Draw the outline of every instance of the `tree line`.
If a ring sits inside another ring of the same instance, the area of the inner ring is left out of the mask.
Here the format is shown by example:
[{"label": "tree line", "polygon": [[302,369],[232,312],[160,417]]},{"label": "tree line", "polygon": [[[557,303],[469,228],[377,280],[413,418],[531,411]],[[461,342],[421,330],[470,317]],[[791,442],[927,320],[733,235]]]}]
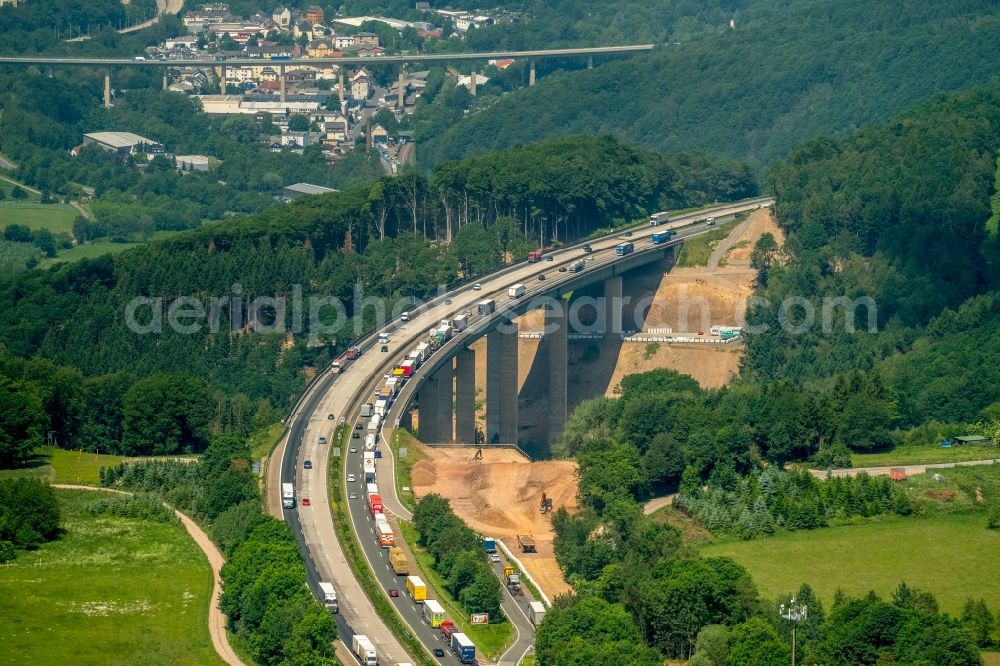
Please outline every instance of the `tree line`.
[{"label": "tree line", "polygon": [[491,623],[507,621],[501,610],[501,585],[488,561],[481,539],[454,514],[447,499],[435,494],[428,494],[418,501],[414,515],[414,522],[419,534],[419,543],[434,556],[434,568],[444,580],[451,595],[470,613],[487,613]]},{"label": "tree line", "polygon": [[34,549],[43,543],[57,538],[60,532],[60,511],[54,490],[46,483],[38,479],[29,477],[0,477],[0,564],[14,559],[17,549]]}]

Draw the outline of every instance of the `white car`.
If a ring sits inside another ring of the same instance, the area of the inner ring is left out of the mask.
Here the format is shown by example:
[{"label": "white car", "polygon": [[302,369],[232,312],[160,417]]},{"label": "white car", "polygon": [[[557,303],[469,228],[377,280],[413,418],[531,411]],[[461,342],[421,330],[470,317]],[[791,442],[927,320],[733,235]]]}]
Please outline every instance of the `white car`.
[{"label": "white car", "polygon": [[410,315],[408,311],[405,311],[401,313],[400,319],[405,322],[410,320]]},{"label": "white car", "polygon": [[353,474],[348,474],[347,477],[347,481],[350,482],[355,482],[356,480],[356,476]]},{"label": "white car", "polygon": [[472,290],[479,291],[483,288],[482,287],[481,283],[475,283]]},{"label": "white car", "polygon": [[498,563],[502,560],[501,559],[499,555],[493,552],[490,556],[490,560],[494,563]]}]

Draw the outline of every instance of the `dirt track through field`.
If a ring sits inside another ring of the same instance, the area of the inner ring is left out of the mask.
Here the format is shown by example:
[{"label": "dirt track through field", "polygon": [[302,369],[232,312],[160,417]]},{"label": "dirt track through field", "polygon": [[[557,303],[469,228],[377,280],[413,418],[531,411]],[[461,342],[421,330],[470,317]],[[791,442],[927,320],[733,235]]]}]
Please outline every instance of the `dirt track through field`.
[{"label": "dirt track through field", "polygon": [[[229,644],[226,630],[227,618],[219,609],[218,604],[222,592],[220,574],[221,568],[225,561],[221,553],[205,532],[188,516],[164,503],[165,506],[172,509],[192,538],[207,557],[213,574],[213,589],[209,611],[209,629],[214,649],[221,659],[231,666],[244,666],[242,662]],[[121,490],[93,486],[64,484],[52,484],[54,488],[74,490],[86,490],[124,494],[132,494]]]}]

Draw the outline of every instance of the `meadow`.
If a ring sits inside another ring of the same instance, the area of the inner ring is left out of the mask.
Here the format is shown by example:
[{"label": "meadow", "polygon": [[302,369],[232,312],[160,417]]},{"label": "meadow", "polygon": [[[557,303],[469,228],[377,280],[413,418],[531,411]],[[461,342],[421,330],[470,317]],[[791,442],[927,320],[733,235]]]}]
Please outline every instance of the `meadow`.
[{"label": "meadow", "polygon": [[65,533],[59,539],[31,552],[19,552],[17,558],[0,569],[0,663],[22,662],[27,657],[37,664],[222,664],[213,649],[208,631],[207,614],[213,579],[207,560],[178,521],[163,523],[108,516],[91,516],[85,508],[101,497],[96,491],[57,490]]}]

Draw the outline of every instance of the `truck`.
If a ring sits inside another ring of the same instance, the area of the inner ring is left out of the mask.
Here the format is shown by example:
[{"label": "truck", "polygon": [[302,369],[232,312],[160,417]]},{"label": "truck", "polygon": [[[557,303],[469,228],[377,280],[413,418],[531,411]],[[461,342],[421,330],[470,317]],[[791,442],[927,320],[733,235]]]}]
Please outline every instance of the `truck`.
[{"label": "truck", "polygon": [[292,483],[282,483],[282,502],[283,508],[288,509],[294,508],[295,504],[295,497],[294,488]]},{"label": "truck", "polygon": [[336,591],[331,583],[327,582],[320,582],[319,586],[321,594],[321,599],[325,607],[328,610],[333,613],[338,613],[339,609]]},{"label": "truck", "polygon": [[528,263],[536,263],[542,260],[543,254],[543,250],[539,249],[540,250],[534,250],[529,252],[528,257]]},{"label": "truck", "polygon": [[661,244],[668,241],[674,236],[674,232],[671,230],[666,230],[668,231],[659,232],[652,234],[651,239],[654,244]]},{"label": "truck", "polygon": [[452,634],[450,643],[451,649],[458,658],[461,663],[470,664],[475,662],[476,658],[476,649],[474,643],[463,633],[457,632]]},{"label": "truck", "polygon": [[366,430],[370,433],[376,433],[380,427],[381,423],[381,416],[376,412],[371,416]]},{"label": "truck", "polygon": [[451,324],[455,331],[460,332],[465,329],[468,325],[469,319],[468,315],[463,314],[457,316],[452,320]]},{"label": "truck", "polygon": [[385,511],[379,494],[369,495],[368,500],[370,511],[373,517],[377,514],[381,514]]},{"label": "truck", "polygon": [[[389,406],[389,402],[388,399],[383,397],[375,401],[375,415],[383,418],[388,410]],[[392,389],[389,389],[390,394]]]},{"label": "truck", "polygon": [[397,377],[390,377],[386,382],[384,386],[389,389],[389,399],[394,398],[398,393],[401,387],[402,381]]},{"label": "truck", "polygon": [[392,569],[396,575],[408,575],[409,571],[408,560],[403,549],[396,546],[392,546],[389,551],[389,561]]},{"label": "truck", "polygon": [[452,621],[448,620],[444,620],[439,627],[439,630],[442,636],[442,638],[450,643],[450,639],[452,635],[457,632],[457,628]]},{"label": "truck", "polygon": [[427,597],[427,589],[425,584],[420,577],[411,575],[406,578],[406,587],[407,593],[415,603],[423,603]]},{"label": "truck", "polygon": [[496,542],[494,538],[484,537],[483,540],[484,548],[486,552],[491,554],[496,552]]},{"label": "truck", "polygon": [[536,552],[535,542],[532,535],[527,535],[517,534],[517,542],[520,549],[523,553]]},{"label": "truck", "polygon": [[431,599],[425,600],[423,608],[421,612],[424,620],[428,622],[432,628],[438,628],[445,621],[446,617],[445,610],[438,601]]},{"label": "truck", "polygon": [[396,367],[400,372],[398,376],[407,377],[411,377],[416,368],[416,363],[412,360],[405,360]]},{"label": "truck", "polygon": [[514,285],[508,289],[508,296],[511,298],[519,298],[523,296],[526,292],[526,288],[524,284],[519,283]]},{"label": "truck", "polygon": [[373,413],[373,403],[363,403],[361,410],[361,418],[369,418]]},{"label": "truck", "polygon": [[489,315],[495,311],[495,299],[482,299],[477,305],[477,310],[480,315]]},{"label": "truck", "polygon": [[376,436],[374,433],[366,434],[365,445],[365,451],[374,451],[376,447]]},{"label": "truck", "polygon": [[622,243],[615,246],[615,250],[616,254],[620,256],[624,256],[630,254],[634,251],[634,244],[630,242],[625,242],[627,243]]},{"label": "truck", "polygon": [[347,364],[346,356],[341,356],[333,361],[331,365],[331,372],[334,374],[339,374],[343,371]]},{"label": "truck", "polygon": [[546,610],[544,604],[539,601],[531,601],[529,604],[529,618],[533,625],[537,627],[541,622],[544,617]]},{"label": "truck", "polygon": [[384,344],[388,343],[389,335],[387,331],[382,331],[379,335],[379,342],[380,344]]},{"label": "truck", "polygon": [[392,530],[388,523],[380,523],[382,522],[376,524],[376,530],[380,546],[387,548],[394,546],[394,535]]},{"label": "truck", "polygon": [[577,260],[570,266],[569,270],[572,272],[580,272],[584,270],[585,264],[584,260]]},{"label": "truck", "polygon": [[376,470],[374,460],[369,461],[365,461],[363,468],[363,481],[366,483],[372,483],[376,482]]},{"label": "truck", "polygon": [[378,495],[379,491],[376,483],[366,483],[366,493],[369,497],[372,495]]},{"label": "truck", "polygon": [[452,329],[449,323],[441,326],[434,330],[434,339],[439,345],[451,339],[452,335]]},{"label": "truck", "polygon": [[378,662],[377,653],[374,646],[366,635],[358,634],[352,635],[351,649],[358,658],[363,666],[378,666]]},{"label": "truck", "polygon": [[424,362],[427,358],[429,354],[430,345],[426,342],[422,342],[416,347],[414,351],[418,353],[418,357],[417,362],[419,364]]},{"label": "truck", "polygon": [[353,346],[348,348],[345,355],[348,360],[354,360],[358,358],[361,354],[360,348],[356,347],[357,346]]},{"label": "truck", "polygon": [[661,224],[669,223],[669,215],[665,212],[661,212],[650,215],[649,226],[657,226]]}]

